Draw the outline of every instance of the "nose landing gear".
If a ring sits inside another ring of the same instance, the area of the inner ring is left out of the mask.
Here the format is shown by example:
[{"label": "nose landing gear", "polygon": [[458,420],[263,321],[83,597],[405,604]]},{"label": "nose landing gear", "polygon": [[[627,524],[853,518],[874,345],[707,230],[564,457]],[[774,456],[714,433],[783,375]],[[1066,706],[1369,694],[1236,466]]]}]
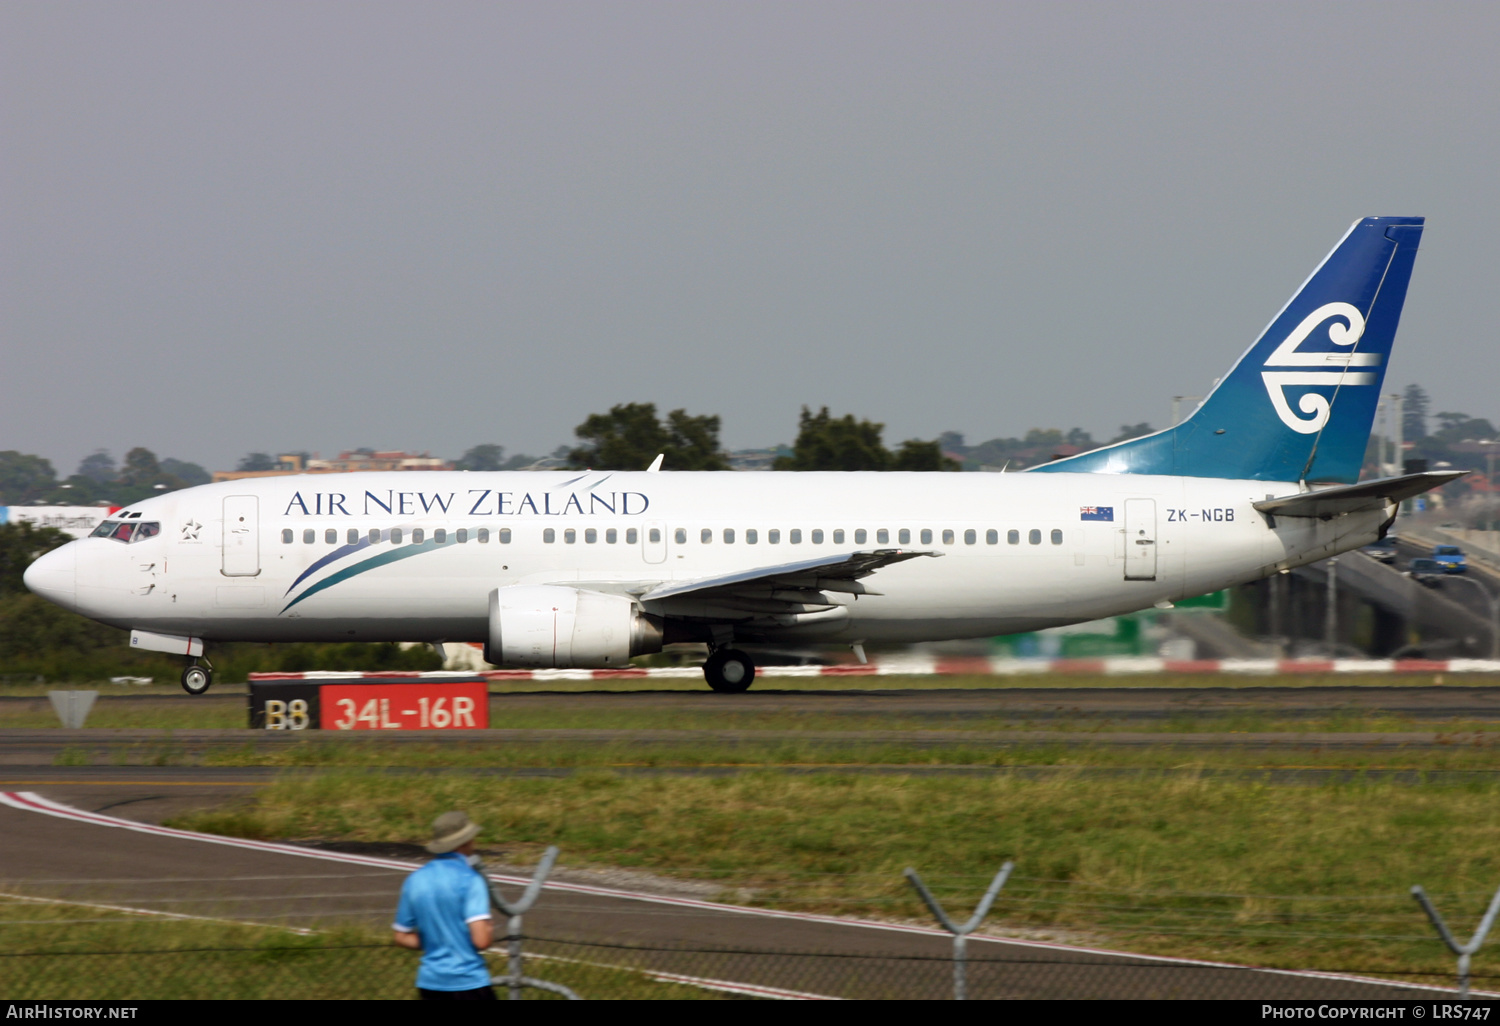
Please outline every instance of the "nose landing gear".
[{"label": "nose landing gear", "polygon": [[200,666],[196,660],[192,664],[185,668],[181,676],[181,685],[186,692],[191,695],[200,695],[206,692],[212,684],[212,666]]},{"label": "nose landing gear", "polygon": [[730,648],[721,648],[713,651],[703,666],[705,680],[714,691],[722,693],[741,693],[749,689],[755,677],[755,666],[750,657],[742,651]]}]

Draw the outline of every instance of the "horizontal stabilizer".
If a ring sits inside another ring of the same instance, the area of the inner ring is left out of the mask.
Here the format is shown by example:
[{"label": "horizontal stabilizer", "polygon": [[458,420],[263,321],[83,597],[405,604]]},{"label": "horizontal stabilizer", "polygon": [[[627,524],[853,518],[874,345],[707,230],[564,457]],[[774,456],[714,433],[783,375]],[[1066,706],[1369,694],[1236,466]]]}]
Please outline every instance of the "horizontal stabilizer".
[{"label": "horizontal stabilizer", "polygon": [[1427,472],[1374,480],[1270,499],[1252,504],[1257,511],[1275,516],[1328,518],[1338,515],[1379,509],[1435,488],[1471,472],[1466,470]]},{"label": "horizontal stabilizer", "polygon": [[812,581],[852,582],[873,573],[882,567],[921,556],[937,556],[941,553],[884,549],[808,560],[760,568],[713,577],[662,584],[640,596],[641,601],[646,602],[720,589],[740,587],[750,584],[765,586],[809,586]]}]

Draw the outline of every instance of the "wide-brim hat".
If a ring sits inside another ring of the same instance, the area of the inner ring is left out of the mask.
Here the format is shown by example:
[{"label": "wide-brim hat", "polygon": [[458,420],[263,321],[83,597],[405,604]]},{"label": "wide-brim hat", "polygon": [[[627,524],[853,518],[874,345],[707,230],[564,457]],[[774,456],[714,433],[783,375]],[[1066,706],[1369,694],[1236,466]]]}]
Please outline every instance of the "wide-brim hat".
[{"label": "wide-brim hat", "polygon": [[451,811],[438,816],[433,823],[433,840],[426,845],[426,849],[433,854],[450,853],[475,838],[480,831],[480,827],[470,821],[469,817],[462,811]]}]

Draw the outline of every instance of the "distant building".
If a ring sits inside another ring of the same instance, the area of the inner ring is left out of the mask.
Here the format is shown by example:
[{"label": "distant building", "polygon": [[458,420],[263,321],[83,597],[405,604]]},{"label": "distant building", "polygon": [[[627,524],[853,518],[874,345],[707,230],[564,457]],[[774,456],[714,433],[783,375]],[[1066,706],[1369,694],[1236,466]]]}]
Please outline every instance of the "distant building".
[{"label": "distant building", "polygon": [[29,522],[38,527],[53,527],[75,538],[85,538],[110,514],[122,508],[118,505],[104,504],[92,506],[0,506],[0,524],[18,522]]},{"label": "distant building", "polygon": [[787,445],[763,449],[747,449],[731,451],[727,454],[730,469],[734,471],[769,471],[773,469],[774,461],[780,456],[792,456],[792,451]]},{"label": "distant building", "polygon": [[213,474],[214,482],[297,474],[318,474],[366,471],[428,471],[453,469],[453,463],[426,453],[416,454],[397,450],[385,451],[360,449],[341,452],[336,458],[326,459],[314,457],[305,461],[300,454],[282,454],[277,457],[278,469],[259,471],[218,471]]}]

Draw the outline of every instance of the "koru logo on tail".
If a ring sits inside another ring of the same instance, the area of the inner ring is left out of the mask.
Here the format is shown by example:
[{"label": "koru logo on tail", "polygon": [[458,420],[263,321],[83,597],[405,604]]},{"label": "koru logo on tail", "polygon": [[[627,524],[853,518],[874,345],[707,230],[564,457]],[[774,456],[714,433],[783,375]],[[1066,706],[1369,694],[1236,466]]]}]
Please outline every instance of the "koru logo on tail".
[{"label": "koru logo on tail", "polygon": [[[1286,426],[1299,433],[1312,434],[1324,427],[1331,413],[1331,396],[1311,391],[1303,393],[1296,405],[1307,419],[1292,410],[1286,394],[1286,388],[1314,386],[1333,388],[1377,384],[1377,374],[1366,371],[1353,372],[1350,368],[1379,366],[1382,354],[1353,352],[1365,329],[1365,318],[1353,305],[1335,302],[1323,305],[1305,317],[1267,359],[1265,368],[1300,368],[1295,370],[1264,370],[1261,375],[1278,416]],[[1328,339],[1345,351],[1303,352],[1297,348],[1330,318],[1344,318],[1348,325],[1336,321],[1328,326]]]}]

